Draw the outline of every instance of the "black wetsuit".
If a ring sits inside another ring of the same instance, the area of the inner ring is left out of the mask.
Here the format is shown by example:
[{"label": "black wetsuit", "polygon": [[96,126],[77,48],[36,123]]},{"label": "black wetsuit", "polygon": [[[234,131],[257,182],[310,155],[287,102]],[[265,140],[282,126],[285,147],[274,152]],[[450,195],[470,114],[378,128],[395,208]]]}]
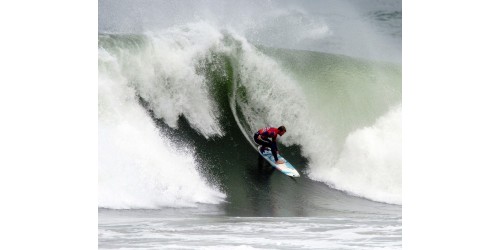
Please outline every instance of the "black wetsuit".
[{"label": "black wetsuit", "polygon": [[[270,148],[272,153],[275,160],[276,161],[278,161],[277,153],[278,149],[276,140],[277,134],[278,133],[276,128],[271,128],[267,127],[269,128],[264,128],[259,130],[259,131],[254,134],[254,141],[258,144],[263,146],[264,147],[268,147]],[[259,134],[261,138],[260,140],[259,138]]]}]

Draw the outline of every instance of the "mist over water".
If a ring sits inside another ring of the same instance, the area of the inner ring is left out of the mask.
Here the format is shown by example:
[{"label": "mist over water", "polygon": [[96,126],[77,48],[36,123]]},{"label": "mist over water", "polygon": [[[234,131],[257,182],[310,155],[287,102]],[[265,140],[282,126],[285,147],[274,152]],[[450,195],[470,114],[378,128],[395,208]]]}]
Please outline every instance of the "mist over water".
[{"label": "mist over water", "polygon": [[[244,164],[236,162],[238,150],[248,150],[250,154],[255,153],[245,139],[260,127],[286,125],[288,132],[280,141],[285,147],[284,156],[300,155],[307,160],[300,168],[310,178],[350,194],[382,202],[401,204],[401,71],[400,2],[388,1],[372,5],[363,1],[310,1],[306,4],[301,1],[188,1],[179,2],[166,1],[99,1],[99,207],[111,208],[194,207],[201,203],[220,204],[236,197],[230,190],[238,187],[205,168],[219,168],[227,171],[241,169]],[[193,143],[181,136],[169,136],[169,132],[179,130],[198,136],[207,142],[221,141],[225,142],[219,153],[227,158],[228,163],[207,165],[213,156],[199,155],[201,143]],[[184,119],[189,128],[180,125]]]},{"label": "mist over water", "polygon": [[323,0],[310,1],[292,0],[261,0],[253,1],[237,0],[233,1],[207,0],[166,1],[156,0],[142,1],[124,0],[100,0],[99,5],[99,33],[143,33],[149,31],[157,32],[176,25],[202,21],[210,24],[222,30],[231,30],[244,37],[252,44],[278,48],[284,48],[315,51],[346,55],[374,60],[380,60],[401,63],[401,1],[385,0],[370,1],[358,0],[333,1]]}]

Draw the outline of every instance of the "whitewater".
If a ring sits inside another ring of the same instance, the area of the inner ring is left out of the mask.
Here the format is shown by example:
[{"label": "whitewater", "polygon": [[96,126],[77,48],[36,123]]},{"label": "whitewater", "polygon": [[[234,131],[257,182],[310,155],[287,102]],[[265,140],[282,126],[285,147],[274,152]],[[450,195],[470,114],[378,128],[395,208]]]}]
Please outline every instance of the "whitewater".
[{"label": "whitewater", "polygon": [[[142,175],[148,175],[157,182],[170,186],[171,181],[158,179],[161,171],[176,172],[177,168],[187,171],[185,175],[207,192],[207,201],[217,202],[224,194],[217,194],[217,188],[210,188],[196,171],[197,166],[193,156],[176,148],[177,142],[173,142],[159,132],[146,110],[152,110],[154,117],[163,119],[168,126],[176,128],[179,117],[184,115],[191,127],[208,139],[223,136],[224,131],[220,123],[220,108],[211,88],[218,88],[200,70],[200,63],[205,60],[217,60],[217,53],[228,58],[238,72],[237,80],[232,83],[233,92],[244,93],[239,96],[232,96],[249,130],[241,132],[248,135],[264,126],[276,124],[286,124],[288,131],[281,141],[285,145],[300,145],[305,157],[309,159],[307,170],[309,177],[320,180],[340,189],[374,200],[401,204],[401,104],[395,103],[373,123],[350,131],[344,145],[339,145],[342,137],[341,133],[334,131],[345,121],[331,110],[325,110],[336,96],[335,89],[329,86],[318,86],[317,90],[308,85],[310,80],[300,83],[286,72],[280,64],[251,45],[243,38],[233,34],[226,34],[205,23],[196,23],[169,29],[165,33],[124,38],[101,36],[103,43],[113,40],[115,48],[99,48],[99,99],[100,169],[114,176],[112,167],[125,166],[132,171],[143,171]],[[100,180],[102,195],[118,185],[125,185],[130,180],[149,185],[148,177],[142,181],[124,176],[120,181],[117,176],[110,177],[118,183],[107,184],[107,177],[102,173]],[[329,88],[333,94],[320,102],[316,98]],[[143,187],[148,196],[157,187]],[[122,138],[131,136],[136,139],[127,141],[131,144],[126,146]],[[164,167],[168,161],[175,162],[170,170]],[[124,159],[118,156],[132,154],[136,156]],[[100,203],[105,207],[108,199],[102,198]],[[147,109],[141,106],[141,100],[147,103]],[[124,189],[124,195],[133,195]],[[192,190],[185,195],[191,198]],[[213,67],[223,67],[222,62]],[[144,167],[152,172],[144,172]],[[156,198],[152,194],[151,203]],[[168,202],[163,205],[176,205]],[[119,174],[123,174],[122,170],[117,170]],[[130,177],[139,175],[130,173]]]},{"label": "whitewater", "polygon": [[[307,7],[299,1],[261,1],[257,3],[214,1],[189,1],[175,4],[155,0],[150,7],[127,2],[135,11],[124,10],[114,1],[100,1],[100,19],[98,57],[98,130],[99,134],[98,157],[99,170],[100,248],[113,248],[113,237],[125,241],[130,234],[116,235],[120,230],[116,222],[142,217],[153,222],[167,216],[170,222],[158,222],[157,226],[169,232],[169,224],[177,224],[177,230],[188,232],[232,231],[231,226],[257,228],[265,225],[261,235],[272,233],[272,225],[257,219],[234,220],[225,216],[261,216],[312,217],[303,221],[286,220],[296,232],[321,231],[326,235],[302,246],[300,241],[288,244],[271,241],[259,247],[291,249],[308,246],[327,247],[332,238],[327,237],[341,221],[358,225],[348,229],[338,248],[373,247],[400,248],[401,218],[401,62],[401,19],[400,2],[389,1],[367,4],[363,1],[317,2]],[[301,171],[302,177],[294,182],[279,173],[273,173],[259,161],[250,136],[262,126],[287,126],[287,133],[279,139],[282,154]],[[234,235],[230,244],[213,245],[212,249],[253,245],[241,235]],[[127,230],[138,230],[149,237],[154,230],[151,224],[141,227],[132,223]],[[199,235],[195,245],[167,245],[172,248],[191,248],[208,243]],[[182,218],[195,217],[195,228],[174,219],[177,215]],[[161,240],[134,247],[161,248]],[[381,243],[376,240],[381,233],[389,237]],[[215,227],[203,224],[214,217]],[[114,214],[124,208],[131,212]],[[183,239],[166,237],[169,242]],[[144,215],[143,209],[154,209]],[[372,235],[367,242],[363,235]],[[357,240],[367,244],[356,245]]]}]

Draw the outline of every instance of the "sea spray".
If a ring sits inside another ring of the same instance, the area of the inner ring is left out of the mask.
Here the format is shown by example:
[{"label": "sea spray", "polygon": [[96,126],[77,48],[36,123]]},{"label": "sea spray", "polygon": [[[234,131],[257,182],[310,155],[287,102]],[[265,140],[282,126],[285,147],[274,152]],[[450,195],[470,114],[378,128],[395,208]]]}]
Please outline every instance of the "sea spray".
[{"label": "sea spray", "polygon": [[178,145],[174,146],[170,141],[161,134],[146,111],[140,104],[133,89],[129,84],[130,79],[122,72],[121,62],[104,50],[99,49],[99,147],[99,207],[112,208],[151,208],[196,206],[196,203],[219,203],[226,197],[217,188],[207,182],[205,178],[201,176],[198,170],[199,167],[191,150],[183,149]]},{"label": "sea spray", "polygon": [[[286,64],[279,53],[269,53],[269,50],[256,48],[243,37],[230,30],[219,29],[205,22],[197,22],[171,28],[159,33],[142,35],[139,42],[117,48],[115,42],[128,36],[100,36],[103,52],[99,59],[112,58],[116,69],[100,62],[100,100],[100,107],[113,91],[106,92],[109,82],[120,85],[120,91],[128,91],[127,98],[121,98],[143,111],[140,120],[146,120],[147,113],[144,108],[149,109],[155,118],[161,119],[170,127],[176,129],[179,116],[184,116],[191,127],[208,139],[225,136],[221,123],[236,122],[247,137],[260,127],[286,125],[288,133],[279,141],[287,146],[300,145],[302,154],[309,160],[305,169],[310,177],[353,194],[375,200],[392,203],[400,203],[401,171],[400,151],[392,149],[401,145],[396,139],[387,153],[377,157],[387,157],[376,162],[374,167],[371,159],[355,162],[364,157],[363,145],[366,132],[357,132],[365,126],[374,127],[373,131],[380,131],[376,118],[384,115],[380,111],[400,100],[400,69],[396,66],[373,66],[378,64],[331,55],[287,50],[287,53],[304,55],[313,63],[305,63],[303,69],[299,70]],[[160,138],[168,144],[162,147],[170,153],[171,159],[194,159],[190,161],[167,160],[158,165],[174,162],[180,166],[188,165],[190,169],[196,170],[199,165],[189,152],[176,152],[156,130],[150,138]],[[217,100],[213,90],[227,89],[234,117],[230,118],[226,114],[221,116],[224,98]],[[199,200],[217,203],[224,195],[207,184],[200,185],[209,198]],[[110,119],[113,115],[124,116],[131,108],[120,109],[115,112],[104,111],[100,121]],[[100,138],[106,139],[111,135],[105,126],[100,126]],[[209,74],[219,74],[226,82],[211,82]],[[205,183],[197,171],[188,174],[195,177],[195,183]],[[384,137],[400,138],[400,130],[396,129]],[[146,154],[138,148],[129,150],[139,154]],[[151,180],[143,179],[137,182],[142,185]],[[145,108],[140,106],[137,99],[143,100]],[[136,165],[130,169],[142,169],[143,166]],[[156,193],[153,197],[161,197],[166,194]],[[134,124],[136,118],[131,118],[128,124]],[[210,60],[213,55],[223,60]],[[164,181],[152,180],[164,186]],[[388,188],[380,183],[392,183]],[[308,77],[308,73],[321,78]],[[389,146],[382,144],[373,148]],[[102,148],[109,146],[103,142]]]},{"label": "sea spray", "polygon": [[[379,201],[400,204],[401,200],[401,144],[400,107],[378,119],[371,129],[361,126],[376,119],[383,107],[398,100],[397,74],[398,71],[387,65],[377,66],[357,60],[346,59],[336,60],[344,63],[345,69],[322,72],[317,69],[307,69],[308,73],[315,72],[314,84],[309,81],[293,76],[298,72],[290,72],[293,67],[286,67],[242,41],[242,51],[239,55],[237,67],[238,75],[234,80],[237,87],[233,91],[236,104],[235,118],[241,128],[248,128],[242,132],[250,134],[261,127],[272,125],[287,125],[287,134],[278,140],[285,145],[300,145],[304,156],[309,160],[306,171],[312,179],[324,182],[334,187],[356,195]],[[315,68],[334,67],[338,65],[329,65],[334,57],[328,55],[322,65]],[[327,75],[326,80],[317,76],[334,71],[337,76]],[[359,113],[339,115],[350,110],[357,111]],[[339,131],[338,125],[346,127]],[[270,53],[279,58],[279,53]],[[390,77],[385,76],[383,72],[389,73]]]},{"label": "sea spray", "polygon": [[371,126],[359,129],[351,133],[347,138],[340,154],[333,165],[326,165],[319,162],[311,162],[319,167],[312,168],[309,175],[312,179],[325,182],[335,188],[346,191],[353,194],[379,201],[397,204],[401,204],[402,200],[401,185],[401,168],[402,164],[401,151],[401,104],[391,109],[388,113],[381,117]]},{"label": "sea spray", "polygon": [[[158,34],[146,34],[140,44],[125,44],[120,48],[110,48],[118,51],[114,53],[118,60],[120,68],[129,85],[137,91],[137,95],[143,99],[150,110],[152,110],[156,118],[161,118],[171,127],[176,128],[178,119],[182,115],[186,117],[192,127],[207,138],[214,136],[222,136],[223,132],[218,122],[219,114],[218,109],[210,93],[205,78],[197,72],[197,62],[205,57],[211,46],[215,46],[221,37],[220,33],[204,23],[197,23],[189,26],[175,27]],[[110,38],[105,36],[101,38],[103,46],[108,45]]]},{"label": "sea spray", "polygon": [[[401,136],[400,115],[382,119],[393,106],[396,111],[401,109],[401,68],[396,64],[373,62],[342,56],[313,52],[263,48],[264,52],[279,63],[281,70],[276,72],[283,72],[294,81],[294,88],[298,85],[301,91],[290,99],[301,100],[301,110],[286,109],[281,112],[294,112],[305,123],[292,120],[284,120],[280,123],[290,123],[297,125],[292,128],[301,136],[289,136],[290,129],[281,141],[300,145],[302,154],[309,160],[306,171],[311,178],[327,183],[331,186],[356,195],[379,201],[400,204],[401,198]],[[371,142],[360,139],[361,134],[380,120],[390,120],[394,128],[384,130],[384,138],[380,138],[376,146],[370,147]],[[376,163],[371,159],[356,164],[346,164],[345,156],[349,152],[351,163],[356,159],[364,159],[366,154],[377,154]],[[361,177],[356,179],[337,174],[341,167],[348,170],[351,175]],[[269,99],[273,107],[288,106],[285,101]],[[376,150],[385,151],[378,154]],[[338,187],[337,182],[343,184]]]}]

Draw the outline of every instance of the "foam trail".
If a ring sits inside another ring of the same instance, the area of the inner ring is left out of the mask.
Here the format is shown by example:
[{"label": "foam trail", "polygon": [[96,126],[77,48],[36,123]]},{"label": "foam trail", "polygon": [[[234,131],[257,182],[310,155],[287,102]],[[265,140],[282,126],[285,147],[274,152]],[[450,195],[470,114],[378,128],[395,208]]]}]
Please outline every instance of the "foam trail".
[{"label": "foam trail", "polygon": [[186,149],[177,149],[165,138],[163,138],[151,119],[136,99],[134,89],[127,85],[128,79],[122,75],[118,60],[103,49],[99,49],[99,147],[99,207],[120,209],[127,208],[148,208],[196,206],[196,203],[220,203],[226,196],[216,188],[211,186],[197,171],[198,166],[193,155]]}]

